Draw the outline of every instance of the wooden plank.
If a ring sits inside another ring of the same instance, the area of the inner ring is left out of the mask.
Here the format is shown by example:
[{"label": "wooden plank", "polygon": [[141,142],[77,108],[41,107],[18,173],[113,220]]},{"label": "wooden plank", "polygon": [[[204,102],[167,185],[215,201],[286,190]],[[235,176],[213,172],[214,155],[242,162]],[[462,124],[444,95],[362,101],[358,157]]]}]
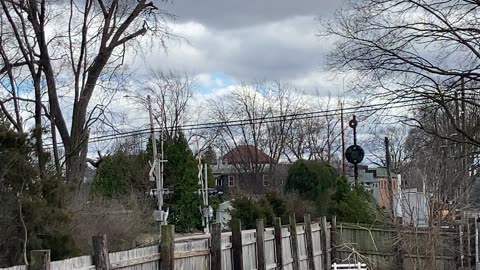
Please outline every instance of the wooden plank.
[{"label": "wooden plank", "polygon": [[330,233],[331,241],[330,245],[331,249],[331,260],[335,262],[336,262],[336,256],[337,238],[337,231],[336,216],[334,216],[332,217]]},{"label": "wooden plank", "polygon": [[50,250],[32,250],[30,254],[31,255],[30,262],[30,268],[28,269],[35,270],[50,270]]},{"label": "wooden plank", "polygon": [[205,256],[210,255],[210,251],[208,250],[196,250],[198,251],[193,251],[180,253],[176,253],[174,254],[174,258],[177,259],[187,258]]},{"label": "wooden plank", "polygon": [[212,236],[209,234],[200,234],[196,235],[192,235],[179,237],[174,240],[176,243],[179,242],[191,241],[196,240],[201,240],[208,239]]},{"label": "wooden plank", "polygon": [[281,218],[278,217],[274,219],[274,233],[275,241],[276,261],[277,269],[281,270],[282,268],[283,270],[283,255],[282,257],[283,252],[282,239],[283,239],[282,235],[282,231]]},{"label": "wooden plank", "polygon": [[314,258],[313,243],[312,232],[311,219],[310,214],[304,215],[305,231],[306,249],[307,253],[307,257],[309,269],[313,270],[317,270],[315,268]]},{"label": "wooden plank", "polygon": [[464,252],[463,242],[464,244],[463,237],[463,226],[461,223],[458,227],[459,233],[458,241],[458,245],[459,249],[458,248],[457,263],[457,268],[460,269],[464,269],[464,257],[463,250]]},{"label": "wooden plank", "polygon": [[161,270],[173,270],[174,268],[174,226],[172,225],[162,225],[161,228],[161,239],[160,252],[161,256],[160,265]]},{"label": "wooden plank", "polygon": [[120,261],[111,263],[111,269],[123,268],[142,264],[156,261],[160,260],[160,254],[156,254],[152,255],[146,256],[143,257],[125,260]]},{"label": "wooden plank", "polygon": [[257,270],[266,270],[265,253],[265,234],[264,223],[263,219],[258,219],[256,223],[256,240],[257,260]]},{"label": "wooden plank", "polygon": [[211,225],[211,240],[210,244],[211,262],[211,270],[222,270],[222,253],[221,240],[222,234],[221,223],[216,223]]},{"label": "wooden plank", "polygon": [[331,269],[331,265],[329,253],[329,244],[331,244],[327,242],[327,224],[326,217],[324,216],[320,218],[321,234],[321,243],[323,258],[322,257],[323,265],[323,269]]},{"label": "wooden plank", "polygon": [[472,269],[472,243],[471,239],[472,237],[471,230],[471,226],[473,222],[474,224],[474,219],[470,218],[469,217],[467,224],[467,265],[468,269]]},{"label": "wooden plank", "polygon": [[95,269],[98,270],[110,270],[110,264],[108,248],[107,242],[107,238],[105,234],[100,234],[102,235],[93,236],[92,240],[93,242],[93,260],[95,265]]},{"label": "wooden plank", "polygon": [[298,251],[298,240],[297,229],[296,225],[295,214],[291,214],[289,217],[290,229],[291,250],[292,254],[293,264],[293,270],[298,270],[300,269]]},{"label": "wooden plank", "polygon": [[232,219],[231,225],[232,233],[232,242],[233,264],[233,270],[243,270],[243,247],[242,240],[241,221],[238,219]]}]

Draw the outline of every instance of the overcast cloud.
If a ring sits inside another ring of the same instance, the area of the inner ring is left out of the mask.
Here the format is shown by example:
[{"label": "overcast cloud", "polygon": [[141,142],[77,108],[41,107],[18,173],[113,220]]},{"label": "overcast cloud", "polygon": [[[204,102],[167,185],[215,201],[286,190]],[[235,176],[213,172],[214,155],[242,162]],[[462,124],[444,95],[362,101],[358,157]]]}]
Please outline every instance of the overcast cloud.
[{"label": "overcast cloud", "polygon": [[[163,8],[176,15],[178,19],[173,28],[175,33],[185,37],[186,42],[170,42],[167,56],[158,46],[144,59],[136,58],[133,66],[139,70],[145,70],[152,68],[186,70],[201,78],[200,83],[214,92],[216,86],[223,88],[228,84],[261,80],[280,80],[289,82],[299,87],[319,90],[323,93],[331,92],[336,87],[328,73],[324,71],[325,56],[333,43],[315,36],[319,32],[318,17],[327,16],[340,5],[341,1],[324,0],[288,1],[262,0],[247,4],[243,1],[217,0],[175,0],[164,4]],[[207,82],[205,78],[209,78],[216,82]]]}]

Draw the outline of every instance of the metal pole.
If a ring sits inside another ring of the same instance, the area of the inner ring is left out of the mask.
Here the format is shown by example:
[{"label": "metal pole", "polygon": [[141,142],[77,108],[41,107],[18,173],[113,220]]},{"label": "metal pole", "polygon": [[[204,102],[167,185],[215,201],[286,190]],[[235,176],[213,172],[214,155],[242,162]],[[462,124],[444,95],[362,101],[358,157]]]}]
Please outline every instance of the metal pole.
[{"label": "metal pole", "polygon": [[[204,210],[205,212],[205,205],[204,186],[204,182],[202,178],[203,174],[203,167],[201,163],[201,155],[202,154],[198,153],[198,166],[197,164],[198,172],[198,180],[200,184],[200,195],[202,198],[202,202],[199,210],[200,210],[202,225],[203,229],[204,227],[204,232],[206,232],[206,228],[205,215]],[[197,149],[198,147],[198,140],[197,142]]]},{"label": "metal pole", "polygon": [[391,164],[390,158],[389,141],[388,137],[385,137],[385,144],[386,156],[387,178],[388,182],[389,202],[391,210],[391,214],[393,219],[395,218],[395,212],[393,202],[393,190],[392,179],[390,169],[390,162]]},{"label": "metal pole", "polygon": [[340,103],[341,113],[341,132],[342,150],[342,173],[344,177],[346,174],[346,170],[345,151],[345,132],[344,123],[343,106],[343,102]]},{"label": "metal pole", "polygon": [[206,213],[207,215],[205,219],[206,221],[206,228],[205,232],[208,233],[209,233],[209,228],[210,228],[209,224],[209,220],[210,216],[209,217],[210,211],[208,197],[208,165],[206,162],[204,165],[204,170],[205,194],[205,201]]},{"label": "metal pole", "polygon": [[[354,172],[355,186],[359,185],[358,184],[358,165],[356,164],[354,164]],[[356,125],[353,128],[354,141],[354,145],[357,145],[356,129]],[[353,115],[353,121],[356,123],[356,117],[357,116]]]},{"label": "metal pole", "polygon": [[147,98],[149,113],[150,123],[152,142],[152,147],[154,166],[154,170],[157,194],[157,198],[158,210],[161,215],[161,225],[164,224],[162,208],[163,206],[163,193],[162,182],[161,165],[158,158],[157,148],[156,135],[154,127],[152,108],[150,95],[148,95]]},{"label": "metal pole", "polygon": [[[163,189],[164,185],[163,181],[164,175],[164,162],[166,162],[165,158],[164,157],[164,131],[163,124],[164,126],[163,119],[163,107],[164,105],[162,100],[162,114],[160,120],[161,118],[160,135],[160,155],[158,167],[159,167],[159,175],[160,175],[159,179],[160,191],[161,189],[160,196],[160,207],[163,208],[163,200],[164,202],[163,193]],[[168,217],[163,215],[162,211],[162,217],[161,225],[167,225],[167,221]],[[160,210],[163,211],[161,208]]]}]

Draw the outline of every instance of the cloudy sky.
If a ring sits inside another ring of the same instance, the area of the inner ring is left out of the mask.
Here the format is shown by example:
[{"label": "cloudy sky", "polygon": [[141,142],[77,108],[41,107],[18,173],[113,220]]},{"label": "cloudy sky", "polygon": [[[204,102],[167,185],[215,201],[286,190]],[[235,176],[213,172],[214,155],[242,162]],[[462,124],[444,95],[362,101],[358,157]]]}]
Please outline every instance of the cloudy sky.
[{"label": "cloudy sky", "polygon": [[186,38],[183,42],[172,41],[168,45],[167,55],[159,48],[153,48],[146,58],[137,57],[133,66],[138,70],[147,70],[153,68],[181,70],[194,74],[201,87],[201,91],[210,92],[241,82],[251,82],[257,80],[282,80],[301,88],[315,89],[325,94],[338,90],[329,73],[325,71],[325,56],[331,47],[332,42],[316,36],[320,27],[317,19],[330,15],[343,1],[321,0],[283,1],[273,0],[266,0],[251,2],[224,0],[173,0],[162,4],[164,9],[178,17],[173,27],[174,33]]},{"label": "cloudy sky", "polygon": [[[252,2],[225,0],[175,0],[162,3],[162,9],[178,16],[172,27],[173,33],[184,37],[183,41],[172,41],[167,43],[168,49],[166,54],[160,46],[147,49],[141,56],[130,59],[136,77],[147,73],[152,69],[181,71],[191,74],[199,86],[199,92],[194,105],[203,104],[214,96],[220,96],[235,90],[235,86],[241,83],[251,83],[257,81],[265,81],[280,80],[300,89],[318,95],[335,97],[343,92],[343,84],[328,72],[325,66],[326,56],[333,46],[333,41],[318,36],[321,26],[318,19],[329,17],[344,1],[322,0],[281,1],[275,0],[265,0]],[[135,108],[135,103],[128,99],[117,100],[115,111],[125,115],[124,121],[116,123],[119,131],[148,127],[148,114]],[[198,122],[206,122],[204,109],[194,110],[203,115]]]}]

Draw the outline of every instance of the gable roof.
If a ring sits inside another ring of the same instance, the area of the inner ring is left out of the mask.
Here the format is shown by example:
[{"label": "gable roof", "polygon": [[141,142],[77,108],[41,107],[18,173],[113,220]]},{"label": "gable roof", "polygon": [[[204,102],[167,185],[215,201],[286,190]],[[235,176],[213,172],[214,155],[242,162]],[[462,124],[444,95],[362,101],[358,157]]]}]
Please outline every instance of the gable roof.
[{"label": "gable roof", "polygon": [[273,163],[273,159],[268,155],[262,151],[253,146],[249,145],[239,145],[239,146],[231,150],[222,157],[222,160],[230,164],[243,164],[247,163],[260,164],[268,164]]}]

